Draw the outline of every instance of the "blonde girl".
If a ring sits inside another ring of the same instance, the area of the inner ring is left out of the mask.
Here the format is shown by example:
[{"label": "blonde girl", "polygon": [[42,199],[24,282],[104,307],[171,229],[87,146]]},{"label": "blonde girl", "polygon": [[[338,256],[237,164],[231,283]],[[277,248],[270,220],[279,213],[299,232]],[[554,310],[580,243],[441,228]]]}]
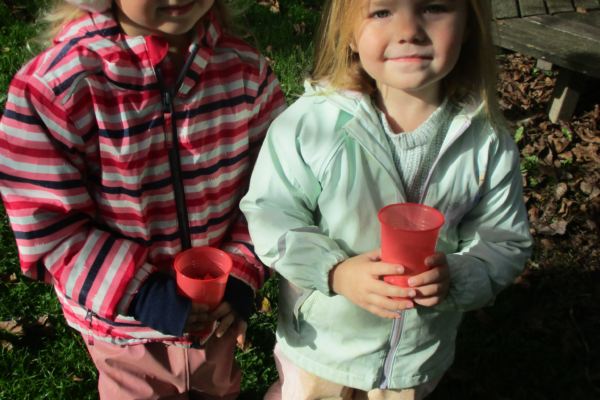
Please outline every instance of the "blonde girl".
[{"label": "blonde girl", "polygon": [[[489,3],[478,0],[331,0],[326,3],[311,79],[305,83],[306,94],[273,122],[257,161],[249,191],[241,202],[259,258],[282,275],[275,356],[281,379],[268,392],[266,399],[421,399],[431,392],[453,361],[456,335],[463,312],[493,304],[494,298],[520,274],[532,247],[523,199],[518,150],[502,124],[495,97],[494,57],[489,28]],[[434,253],[424,261],[432,270],[409,279],[409,288],[396,287],[381,280],[384,275],[403,274],[404,266],[381,263],[378,211],[387,205],[406,202],[421,203],[438,209],[446,218]]]},{"label": "blonde girl", "polygon": [[[233,399],[239,394],[241,373],[233,357],[236,342],[243,343],[255,291],[269,278],[269,272],[254,255],[245,220],[239,212],[239,200],[247,188],[250,170],[270,122],[283,111],[285,104],[281,89],[265,58],[249,45],[232,35],[230,13],[222,0],[57,0],[49,14],[51,41],[47,50],[23,67],[13,79],[0,129],[0,190],[17,242],[22,270],[26,276],[53,284],[69,325],[81,333],[99,372],[100,399],[178,398]],[[198,246],[215,246],[229,253],[234,264],[222,305],[209,314],[205,306],[178,295],[173,276],[173,260],[181,251]],[[217,330],[202,337],[188,335],[219,319]]]}]

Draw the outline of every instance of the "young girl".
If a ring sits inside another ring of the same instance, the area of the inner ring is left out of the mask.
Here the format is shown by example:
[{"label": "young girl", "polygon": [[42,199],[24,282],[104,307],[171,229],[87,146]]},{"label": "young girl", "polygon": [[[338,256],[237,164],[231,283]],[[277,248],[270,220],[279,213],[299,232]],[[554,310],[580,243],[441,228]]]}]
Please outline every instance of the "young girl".
[{"label": "young girl", "polygon": [[[243,342],[254,294],[269,277],[269,273],[255,257],[243,216],[238,210],[239,200],[247,188],[250,170],[270,122],[286,107],[280,87],[263,55],[232,35],[229,14],[222,0],[57,0],[49,15],[57,34],[51,48],[20,69],[10,88],[5,113],[0,125],[0,190],[17,242],[24,275],[54,284],[68,323],[82,334],[100,374],[99,389],[102,399],[188,398],[188,392],[204,399],[234,399],[239,391],[241,374],[233,358],[235,342]],[[197,246],[214,246],[228,252],[235,263],[222,305],[209,315],[206,308],[176,294],[172,261],[181,251]],[[211,338],[195,338],[187,334],[216,319],[221,323]]]},{"label": "young girl", "polygon": [[[518,150],[501,123],[496,103],[493,47],[488,26],[491,17],[485,0],[329,0],[325,8],[312,77],[306,84],[306,94],[273,123],[259,156],[248,193],[241,203],[258,256],[282,275],[275,355],[281,378],[266,397],[286,400],[334,398],[421,399],[429,393],[453,361],[456,335],[463,312],[491,305],[498,293],[513,281],[523,268],[532,246],[523,199]],[[380,263],[380,225],[376,213],[386,205],[404,202],[422,203],[443,212],[446,222],[440,233],[436,252],[425,261],[433,269],[409,280],[409,289],[386,284],[380,276],[403,273],[403,266]],[[392,296],[413,300],[392,300]]]}]

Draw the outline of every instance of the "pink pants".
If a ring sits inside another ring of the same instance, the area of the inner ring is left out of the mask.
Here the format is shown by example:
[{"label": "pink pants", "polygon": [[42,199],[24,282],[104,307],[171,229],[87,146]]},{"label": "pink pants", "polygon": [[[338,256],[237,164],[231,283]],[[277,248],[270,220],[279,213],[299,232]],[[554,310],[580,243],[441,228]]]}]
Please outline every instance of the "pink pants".
[{"label": "pink pants", "polygon": [[284,355],[276,344],[274,352],[276,364],[280,378],[269,390],[263,400],[421,400],[433,391],[441,379],[441,376],[434,380],[409,389],[393,389],[383,390],[377,389],[366,391],[350,388],[315,376],[297,367]]},{"label": "pink pants", "polygon": [[122,346],[96,340],[92,346],[88,345],[89,352],[99,372],[99,393],[102,400],[164,399],[173,400],[195,399],[210,400],[234,400],[240,393],[241,372],[234,359],[235,341],[233,330],[229,329],[222,338],[211,337],[202,349],[190,349],[157,343]]}]

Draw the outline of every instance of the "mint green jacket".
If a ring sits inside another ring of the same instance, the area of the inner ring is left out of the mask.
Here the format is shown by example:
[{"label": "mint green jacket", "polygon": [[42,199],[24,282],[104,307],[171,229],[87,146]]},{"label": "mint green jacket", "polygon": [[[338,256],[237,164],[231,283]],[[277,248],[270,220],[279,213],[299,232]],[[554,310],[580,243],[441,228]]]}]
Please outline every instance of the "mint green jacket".
[{"label": "mint green jacket", "polygon": [[353,92],[328,92],[306,83],[306,93],[272,123],[252,174],[249,192],[241,201],[241,208],[247,218],[256,253],[262,261],[281,275],[277,339],[285,355],[297,366],[324,379],[363,390],[412,387],[440,376],[453,362],[456,336],[463,312],[491,305],[498,294],[520,274],[531,251],[532,244],[522,192],[519,152],[509,134],[495,130],[490,124],[483,106],[468,105],[453,119],[439,155],[429,175],[421,202],[442,212],[447,220],[441,230],[436,250],[446,252],[451,271],[451,283],[448,297],[436,307],[416,306],[397,320],[383,319],[331,292],[328,283],[328,274],[335,265],[350,257],[380,248],[380,228],[376,212],[385,206],[405,201],[405,194],[387,141],[369,97]]}]

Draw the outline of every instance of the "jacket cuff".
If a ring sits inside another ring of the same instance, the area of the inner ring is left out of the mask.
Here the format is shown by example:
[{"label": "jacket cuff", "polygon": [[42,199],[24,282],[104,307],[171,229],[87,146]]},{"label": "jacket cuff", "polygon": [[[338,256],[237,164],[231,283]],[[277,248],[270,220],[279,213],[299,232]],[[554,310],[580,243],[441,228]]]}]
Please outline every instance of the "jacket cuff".
[{"label": "jacket cuff", "polygon": [[329,275],[331,271],[335,266],[349,258],[343,251],[332,251],[327,253],[326,253],[321,265],[313,269],[314,273],[312,279],[316,289],[327,296],[331,297],[336,295],[336,293],[332,292],[330,286],[330,279]]},{"label": "jacket cuff", "polygon": [[236,312],[248,323],[249,321],[252,310],[253,302],[255,295],[253,288],[243,281],[231,275],[229,275],[222,301],[229,303]]},{"label": "jacket cuff", "polygon": [[137,271],[136,275],[130,280],[130,281],[124,292],[122,297],[116,308],[116,313],[119,315],[129,315],[128,312],[129,306],[132,300],[139,289],[143,283],[148,277],[152,273],[156,271],[153,265],[146,263]]}]

